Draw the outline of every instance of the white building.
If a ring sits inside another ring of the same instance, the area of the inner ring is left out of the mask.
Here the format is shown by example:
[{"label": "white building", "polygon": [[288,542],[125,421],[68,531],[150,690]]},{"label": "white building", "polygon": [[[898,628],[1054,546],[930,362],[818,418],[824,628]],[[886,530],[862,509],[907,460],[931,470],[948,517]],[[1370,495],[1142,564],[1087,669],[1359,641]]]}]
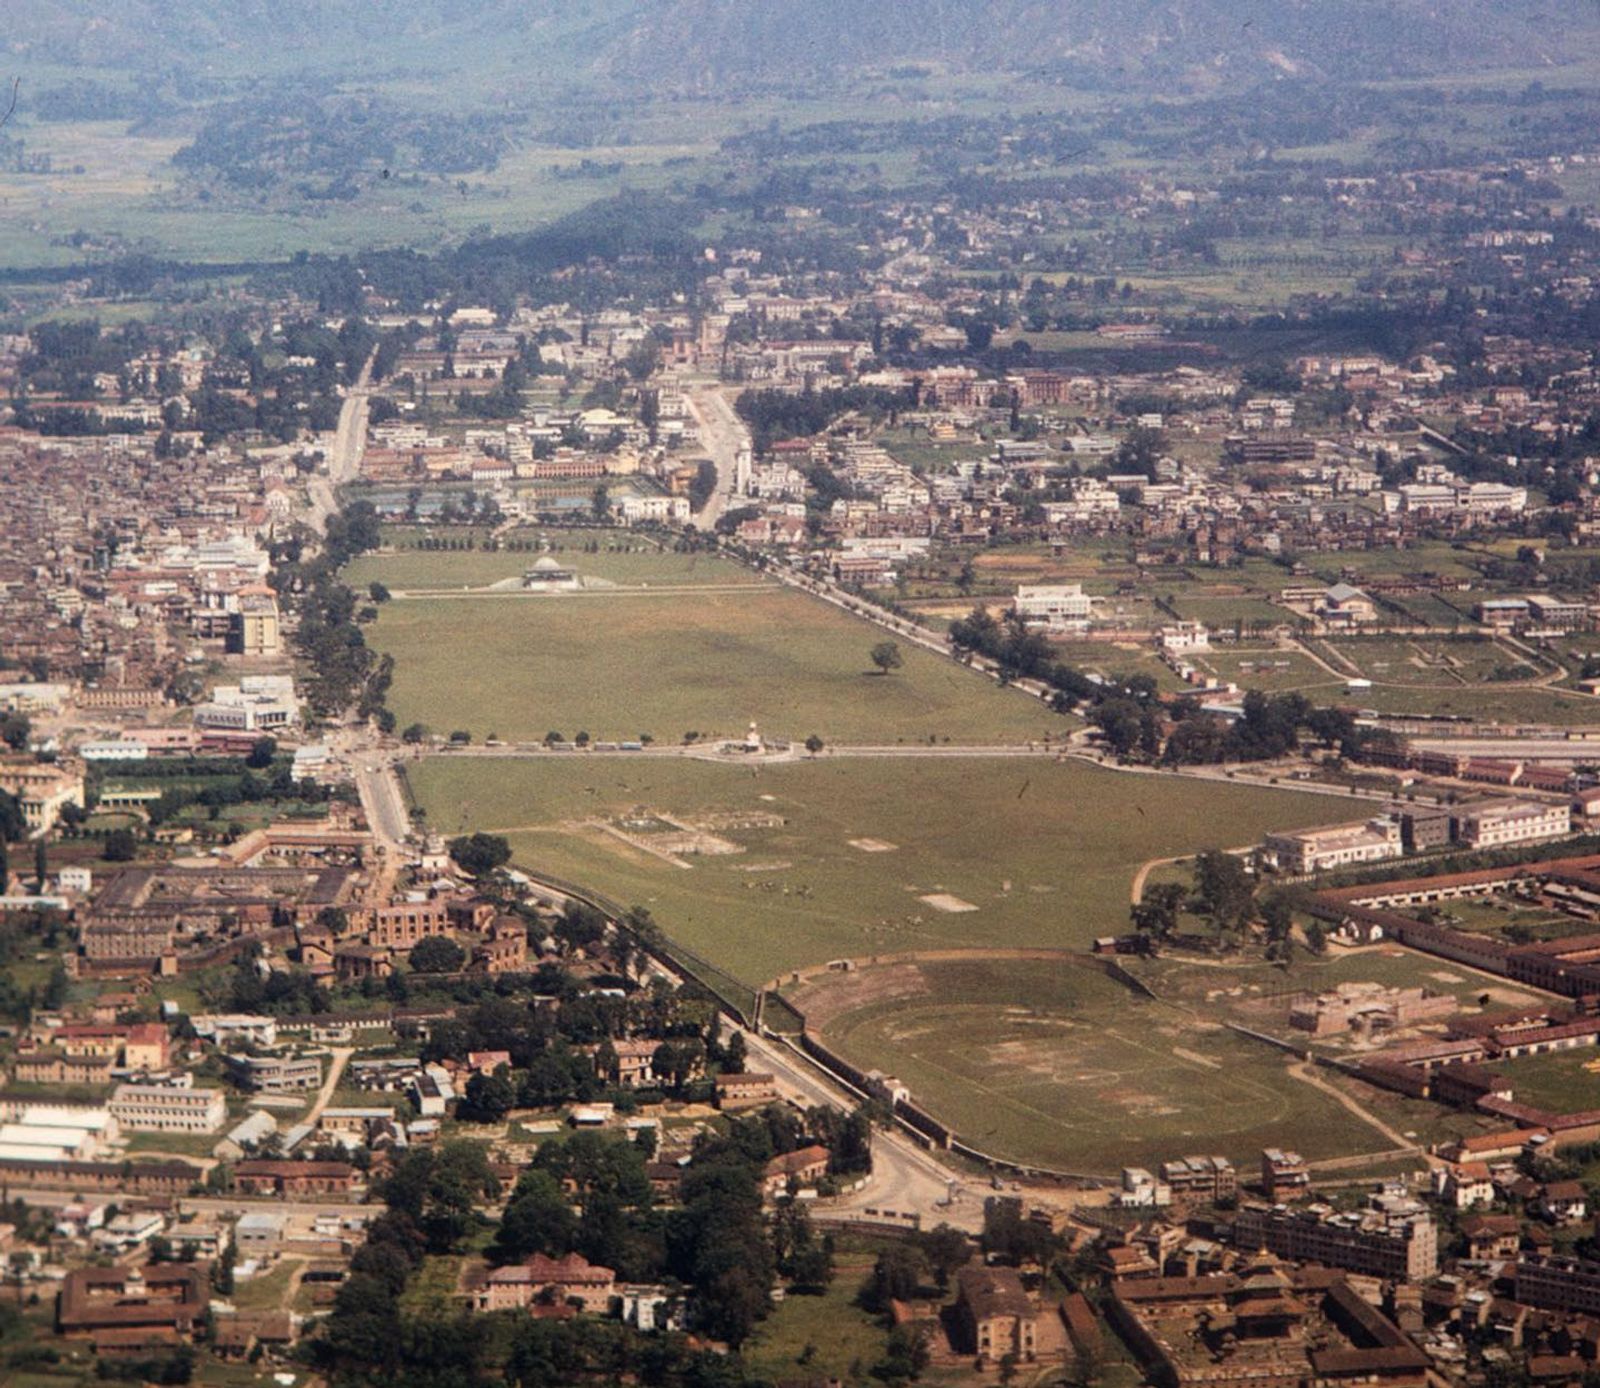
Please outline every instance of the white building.
[{"label": "white building", "polygon": [[1482,1206],[1487,1207],[1495,1201],[1496,1193],[1487,1164],[1480,1162],[1444,1163],[1433,1171],[1433,1187],[1435,1195],[1456,1209],[1466,1209]]},{"label": "white building", "polygon": [[1159,645],[1164,652],[1180,653],[1210,650],[1209,631],[1202,622],[1181,621],[1176,624],[1162,627],[1159,636]]},{"label": "white building", "polygon": [[221,1089],[175,1088],[153,1085],[121,1084],[114,1092],[109,1105],[110,1113],[129,1131],[168,1132],[203,1134],[216,1131],[226,1119],[226,1102]]},{"label": "white building", "polygon": [[22,682],[18,683],[0,683],[0,709],[7,712],[34,713],[51,713],[59,711],[71,694],[70,686],[57,683]]},{"label": "white building", "polygon": [[1081,583],[1045,585],[1019,585],[1012,605],[1019,616],[1028,625],[1043,625],[1053,631],[1082,631],[1088,628],[1092,615],[1092,599],[1083,592]]},{"label": "white building", "polygon": [[1147,1169],[1134,1167],[1122,1169],[1120,1189],[1113,1193],[1113,1202],[1119,1206],[1131,1208],[1151,1208],[1171,1206],[1172,1192],[1169,1184],[1159,1180]]},{"label": "white building", "polygon": [[299,720],[299,703],[291,676],[265,675],[244,678],[236,686],[217,686],[213,691],[211,700],[194,707],[195,726],[230,731],[264,732],[291,727]]},{"label": "white building", "polygon": [[1472,848],[1486,848],[1539,841],[1563,836],[1571,832],[1571,804],[1552,804],[1522,800],[1504,800],[1483,803],[1464,810],[1459,818],[1458,838]]},{"label": "white building", "polygon": [[150,755],[150,747],[145,743],[132,740],[127,740],[86,742],[78,747],[78,755],[87,762],[147,760]]},{"label": "white building", "polygon": [[201,1014],[191,1019],[196,1036],[219,1046],[226,1046],[229,1042],[238,1041],[265,1047],[274,1046],[277,1042],[277,1021],[274,1017],[248,1014]]},{"label": "white building", "polygon": [[74,1127],[59,1127],[28,1123],[9,1122],[0,1124],[0,1153],[10,1160],[33,1160],[48,1162],[91,1159],[98,1154],[99,1144],[94,1133]]},{"label": "white building", "polygon": [[689,520],[691,512],[688,498],[680,496],[640,496],[628,495],[621,500],[620,508],[623,521],[630,525],[644,522],[667,523],[685,523]]},{"label": "white building", "polygon": [[1379,817],[1370,820],[1303,830],[1267,834],[1264,844],[1265,853],[1280,869],[1295,873],[1313,873],[1351,865],[1401,857],[1403,850],[1400,826],[1395,820]]}]

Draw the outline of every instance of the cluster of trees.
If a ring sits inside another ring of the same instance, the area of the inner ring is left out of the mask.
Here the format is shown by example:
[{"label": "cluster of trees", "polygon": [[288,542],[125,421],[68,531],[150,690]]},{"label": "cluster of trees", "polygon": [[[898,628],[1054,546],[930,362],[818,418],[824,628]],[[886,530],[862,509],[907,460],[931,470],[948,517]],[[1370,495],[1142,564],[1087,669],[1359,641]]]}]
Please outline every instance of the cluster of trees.
[{"label": "cluster of trees", "polygon": [[[1238,856],[1213,848],[1196,856],[1191,885],[1167,881],[1149,886],[1129,912],[1141,952],[1152,956],[1180,937],[1185,914],[1203,918],[1209,925],[1214,943],[1223,948],[1235,948],[1245,931],[1258,920],[1262,927],[1267,959],[1288,966],[1294,957],[1294,901],[1289,894],[1275,891],[1257,905],[1257,883]],[[1304,937],[1311,952],[1320,954],[1326,946],[1325,928],[1314,919],[1305,926]]]},{"label": "cluster of trees", "polygon": [[1058,711],[1086,702],[1088,716],[1110,748],[1120,755],[1162,756],[1170,765],[1267,760],[1290,754],[1299,744],[1302,731],[1350,759],[1358,759],[1367,738],[1348,711],[1314,705],[1297,693],[1270,696],[1255,690],[1245,696],[1242,718],[1231,724],[1202,711],[1196,702],[1181,699],[1165,711],[1177,724],[1165,737],[1155,681],[1140,674],[1117,680],[1096,680],[1057,660],[1046,637],[1030,631],[1013,616],[1000,621],[981,605],[951,627],[949,638],[956,652],[981,655],[998,664],[1003,677],[1036,679],[1053,688]]},{"label": "cluster of trees", "polygon": [[1200,711],[1197,705],[1183,701],[1173,711],[1179,720],[1167,740],[1164,756],[1170,764],[1197,764],[1270,760],[1290,754],[1299,746],[1302,731],[1317,739],[1326,748],[1338,748],[1343,756],[1358,759],[1365,740],[1351,713],[1336,708],[1315,706],[1301,695],[1293,693],[1272,696],[1252,690],[1244,697],[1242,716],[1231,725]]},{"label": "cluster of trees", "polygon": [[317,200],[349,200],[374,181],[386,182],[392,167],[404,168],[407,181],[415,182],[418,175],[449,175],[493,169],[507,146],[511,119],[504,113],[457,114],[430,108],[425,113],[373,95],[333,94],[312,83],[291,83],[264,96],[213,107],[191,141],[174,153],[173,164],[188,173],[218,180],[223,186],[247,193],[261,193],[289,181],[301,196]]},{"label": "cluster of trees", "polygon": [[[467,1086],[461,1118],[498,1122],[513,1106],[540,1107],[571,1101],[586,1102],[613,1092],[618,1070],[612,1040],[623,1038],[653,1042],[652,1067],[660,1090],[699,1100],[710,1096],[710,1081],[700,1077],[705,1069],[736,1071],[743,1066],[743,1045],[721,1044],[716,1005],[659,984],[619,997],[609,992],[582,991],[573,976],[548,962],[524,981],[523,996],[486,996],[453,1019],[435,1024],[421,1050],[425,1060],[463,1059],[473,1051],[504,1050],[511,1062],[493,1074],[475,1076]],[[615,1097],[631,1104],[639,1097],[628,1090],[615,1090]]]},{"label": "cluster of trees", "polygon": [[[857,1298],[863,1307],[891,1320],[893,1304],[932,1293],[945,1294],[955,1272],[969,1261],[977,1250],[966,1234],[943,1224],[884,1247],[861,1286]],[[1061,1251],[1061,1241],[1048,1227],[1024,1218],[1020,1199],[995,1199],[986,1203],[984,1229],[977,1248],[994,1261],[1013,1265],[1032,1260],[1047,1268]],[[923,1330],[912,1324],[892,1328],[882,1360],[871,1369],[872,1375],[885,1383],[903,1384],[920,1377],[931,1360]],[[1007,1381],[1014,1364],[1001,1370],[1002,1382]]]},{"label": "cluster of trees", "polygon": [[375,718],[382,732],[393,732],[395,719],[385,703],[393,675],[393,657],[376,658],[366,643],[358,621],[356,594],[340,579],[339,571],[349,560],[378,546],[382,538],[377,514],[370,502],[358,501],[328,518],[321,553],[311,562],[302,562],[299,540],[275,548],[272,584],[297,608],[299,619],[295,645],[310,671],[306,684],[307,698],[318,715],[333,718],[354,703],[358,716]]},{"label": "cluster of trees", "polygon": [[475,832],[470,835],[458,837],[449,841],[448,848],[451,857],[462,869],[475,875],[488,874],[510,862],[511,852],[508,840],[503,836]]},{"label": "cluster of trees", "polygon": [[350,1275],[340,1289],[332,1311],[311,1350],[318,1364],[343,1383],[434,1384],[474,1382],[490,1347],[483,1328],[463,1312],[446,1318],[403,1313],[400,1296],[428,1255],[457,1253],[481,1222],[475,1206],[499,1194],[498,1182],[488,1162],[486,1146],[471,1142],[454,1142],[408,1153],[377,1190],[388,1209],[369,1228],[367,1240],[352,1258]]},{"label": "cluster of trees", "polygon": [[948,637],[957,654],[980,655],[996,663],[1004,679],[1026,678],[1041,681],[1056,691],[1055,707],[1061,712],[1082,701],[1097,705],[1123,700],[1136,706],[1136,712],[1149,709],[1154,703],[1157,685],[1149,676],[1135,675],[1120,681],[1097,680],[1056,659],[1054,649],[1041,633],[1029,630],[1013,616],[1000,620],[979,604],[968,616],[953,623]]},{"label": "cluster of trees", "polygon": [[909,407],[910,401],[900,393],[877,388],[859,386],[805,391],[798,394],[775,390],[750,391],[739,396],[736,409],[750,430],[756,452],[764,452],[775,442],[790,438],[811,436],[821,433],[844,414],[859,413],[875,418],[895,416],[900,409]]},{"label": "cluster of trees", "polygon": [[275,969],[263,976],[251,958],[241,958],[230,973],[220,999],[228,1011],[285,1016],[316,1014],[331,1011],[332,1001],[328,990],[307,971]]},{"label": "cluster of trees", "polygon": [[152,825],[163,825],[191,806],[198,805],[208,810],[214,820],[223,808],[233,805],[290,801],[318,804],[334,798],[331,789],[309,779],[295,782],[292,772],[292,763],[286,758],[275,762],[270,773],[264,777],[251,770],[232,776],[217,776],[200,785],[181,783],[164,789],[159,799],[147,806]]},{"label": "cluster of trees", "polygon": [[[794,1114],[780,1121],[759,1115],[731,1122],[726,1133],[701,1135],[682,1180],[678,1208],[664,1209],[656,1202],[646,1166],[652,1148],[615,1136],[588,1132],[544,1144],[512,1192],[488,1251],[492,1262],[506,1263],[576,1252],[627,1280],[659,1282],[687,1289],[698,1331],[738,1348],[770,1309],[769,1288],[780,1274],[799,1292],[819,1292],[833,1280],[833,1243],[812,1230],[804,1206],[795,1203],[770,1225],[763,1212],[761,1168],[774,1152],[774,1126],[786,1134]],[[658,1388],[747,1388],[754,1383],[736,1356],[704,1354],[679,1334],[640,1335],[614,1321],[549,1321],[408,1308],[401,1297],[427,1256],[460,1252],[482,1227],[476,1206],[499,1193],[482,1144],[459,1142],[408,1154],[378,1189],[387,1210],[374,1222],[311,1352],[319,1366],[342,1384],[437,1385],[479,1381],[492,1365],[503,1364],[506,1382],[526,1388],[627,1380]]]},{"label": "cluster of trees", "polygon": [[[0,924],[0,1016],[11,1021],[26,1021],[36,1008],[55,1008],[66,1000],[68,985],[65,969],[58,959],[43,982],[23,983],[15,967],[30,959],[42,950],[57,950],[65,941],[66,925],[59,912],[51,908],[8,913]],[[4,875],[4,845],[0,843],[0,876]]]}]

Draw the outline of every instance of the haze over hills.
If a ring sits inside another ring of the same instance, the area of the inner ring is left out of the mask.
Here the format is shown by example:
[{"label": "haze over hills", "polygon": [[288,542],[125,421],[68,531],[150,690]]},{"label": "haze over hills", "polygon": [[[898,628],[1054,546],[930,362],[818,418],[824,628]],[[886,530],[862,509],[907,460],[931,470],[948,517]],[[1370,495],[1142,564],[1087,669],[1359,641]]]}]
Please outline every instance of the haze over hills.
[{"label": "haze over hills", "polygon": [[551,72],[666,87],[775,82],[919,63],[970,69],[1062,72],[1085,81],[1284,72],[1346,77],[1434,73],[1482,67],[1550,67],[1600,56],[1600,7],[1591,0],[1546,5],[1509,0],[1228,0],[924,0],[587,0],[470,0],[465,6],[434,0],[25,0],[8,15],[6,46],[14,56],[72,64],[127,66],[154,64],[241,73],[269,65],[341,68],[356,79],[372,67],[423,65],[437,73],[475,64],[524,67],[547,84]]}]

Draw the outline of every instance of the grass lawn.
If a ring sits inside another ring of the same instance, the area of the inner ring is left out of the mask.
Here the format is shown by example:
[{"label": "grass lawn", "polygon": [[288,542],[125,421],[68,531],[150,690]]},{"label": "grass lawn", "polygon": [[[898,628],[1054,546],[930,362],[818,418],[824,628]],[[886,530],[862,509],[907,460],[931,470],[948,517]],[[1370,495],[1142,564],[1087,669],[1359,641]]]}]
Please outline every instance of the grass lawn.
[{"label": "grass lawn", "polygon": [[[1083,949],[1095,936],[1126,928],[1131,879],[1147,859],[1251,843],[1269,829],[1338,821],[1345,809],[1336,798],[1288,791],[1116,773],[1075,762],[983,760],[837,759],[824,758],[752,769],[673,759],[425,760],[410,769],[411,784],[435,829],[453,834],[465,828],[508,833],[519,862],[650,908],[670,936],[751,983],[834,957],[949,946],[1037,946]],[[624,842],[596,825],[642,806],[708,827],[741,851],[685,858],[687,869]],[[941,892],[978,909],[950,913],[920,899]],[[756,815],[779,819],[766,827],[730,827],[730,817]]]},{"label": "grass lawn", "polygon": [[[1264,1144],[1289,1143],[1313,1160],[1381,1150],[1388,1145],[1381,1134],[1322,1091],[1289,1074],[1287,1057],[1179,1008],[1148,1001],[1086,965],[975,961],[893,966],[893,996],[865,1003],[828,1020],[824,1034],[848,1059],[896,1073],[926,1105],[975,1145],[1000,1154],[1077,1171],[1105,1172],[1129,1163],[1151,1164],[1192,1151],[1224,1154],[1241,1163],[1255,1160]],[[871,969],[849,986],[871,988]]]},{"label": "grass lawn", "polygon": [[[869,1381],[860,1371],[868,1370],[883,1356],[888,1334],[875,1317],[855,1305],[856,1294],[871,1265],[870,1259],[860,1263],[840,1257],[837,1277],[823,1296],[789,1295],[761,1324],[742,1350],[741,1359],[750,1372],[779,1381],[797,1378],[826,1380],[831,1377],[852,1383]],[[801,1359],[808,1347],[812,1350],[809,1358]]]},{"label": "grass lawn", "polygon": [[175,1154],[188,1157],[207,1158],[212,1155],[212,1150],[231,1126],[238,1121],[234,1106],[230,1105],[230,1113],[216,1132],[208,1134],[145,1132],[130,1133],[127,1137],[127,1151],[129,1156],[137,1157],[142,1154]]},{"label": "grass lawn", "polygon": [[302,1264],[300,1259],[285,1259],[270,1271],[245,1281],[238,1281],[230,1299],[240,1312],[275,1311],[283,1307],[293,1276]]},{"label": "grass lawn", "polygon": [[465,1259],[457,1256],[428,1256],[421,1269],[409,1280],[401,1297],[401,1310],[408,1315],[448,1315],[460,1309],[461,1303],[455,1299],[454,1295]]},{"label": "grass lawn", "polygon": [[1154,680],[1162,693],[1177,693],[1189,688],[1158,656],[1157,651],[1146,642],[1076,641],[1054,642],[1056,652],[1062,661],[1084,672],[1119,678],[1143,674]]},{"label": "grass lawn", "polygon": [[1326,991],[1344,983],[1369,982],[1396,988],[1424,988],[1433,993],[1454,995],[1465,1011],[1475,1012],[1486,992],[1496,1007],[1534,1004],[1538,995],[1503,979],[1491,978],[1470,969],[1394,945],[1385,944],[1353,950],[1334,948],[1321,958],[1301,949],[1288,969],[1254,959],[1223,963],[1208,960],[1199,966],[1173,954],[1128,965],[1166,1000],[1277,1035],[1290,1036],[1288,1014],[1298,995]]},{"label": "grass lawn", "polygon": [[1600,1061],[1600,1050],[1592,1046],[1582,1046],[1572,1050],[1497,1062],[1495,1068],[1511,1081],[1516,1101],[1556,1112],[1576,1112],[1600,1108],[1600,1073],[1586,1068]]},{"label": "grass lawn", "polygon": [[[503,579],[519,577],[546,551],[580,575],[625,585],[661,585],[759,583],[763,582],[745,566],[715,554],[665,552],[646,540],[598,532],[517,530],[512,539],[545,544],[545,550],[435,551],[408,547],[408,532],[397,533],[393,551],[362,555],[347,566],[343,577],[360,593],[375,579],[394,589],[485,586]],[[422,531],[409,532],[412,544]]]},{"label": "grass lawn", "polygon": [[1350,638],[1331,640],[1326,644],[1362,670],[1363,674],[1380,684],[1437,687],[1486,686],[1495,672],[1514,673],[1514,680],[1525,681],[1542,674],[1522,654],[1486,637],[1464,636],[1415,638],[1392,637]]},{"label": "grass lawn", "polygon": [[1597,713],[1597,702],[1589,696],[1544,687],[1492,684],[1466,685],[1445,690],[1380,684],[1358,694],[1362,706],[1393,715],[1429,713],[1454,715],[1507,723],[1547,723],[1555,725],[1593,724]]},{"label": "grass lawn", "polygon": [[1176,594],[1175,606],[1185,619],[1203,622],[1213,630],[1228,630],[1257,623],[1272,625],[1292,625],[1297,619],[1293,612],[1261,597],[1216,595],[1199,592],[1191,593]]},{"label": "grass lawn", "polygon": [[1270,693],[1303,691],[1316,702],[1337,702],[1336,695],[1342,698],[1344,685],[1302,653],[1293,649],[1227,647],[1214,649],[1196,656],[1195,663],[1214,671],[1219,677],[1239,684],[1242,688],[1260,690]]},{"label": "grass lawn", "polygon": [[493,732],[507,739],[541,739],[548,730],[587,731],[597,740],[625,740],[647,732],[663,743],[694,729],[704,736],[742,734],[752,719],[769,735],[802,740],[815,731],[828,741],[888,743],[938,738],[960,743],[1019,743],[1071,725],[1019,691],[1006,690],[931,653],[901,644],[904,667],[886,676],[874,673],[868,653],[883,637],[881,630],[805,595],[754,585],[748,594],[496,597],[399,601],[386,604],[367,638],[378,651],[394,655],[397,667],[390,702],[402,727],[418,721],[439,732],[465,728],[481,738]]}]

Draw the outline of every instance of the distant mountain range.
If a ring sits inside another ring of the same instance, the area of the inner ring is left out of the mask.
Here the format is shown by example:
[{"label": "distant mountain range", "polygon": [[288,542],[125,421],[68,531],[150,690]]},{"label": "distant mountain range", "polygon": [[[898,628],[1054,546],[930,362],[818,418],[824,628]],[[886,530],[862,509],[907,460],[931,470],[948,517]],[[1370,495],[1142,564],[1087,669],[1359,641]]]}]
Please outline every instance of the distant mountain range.
[{"label": "distant mountain range", "polygon": [[1278,71],[1337,77],[1420,75],[1493,67],[1544,69],[1600,57],[1600,4],[1595,0],[14,0],[0,34],[0,63],[38,61],[90,66],[210,69],[228,75],[311,66],[360,78],[376,69],[444,73],[478,65],[522,73],[530,87],[594,79],[685,89],[814,81],[828,74],[915,68],[1060,73],[1087,82],[1246,77]]}]

